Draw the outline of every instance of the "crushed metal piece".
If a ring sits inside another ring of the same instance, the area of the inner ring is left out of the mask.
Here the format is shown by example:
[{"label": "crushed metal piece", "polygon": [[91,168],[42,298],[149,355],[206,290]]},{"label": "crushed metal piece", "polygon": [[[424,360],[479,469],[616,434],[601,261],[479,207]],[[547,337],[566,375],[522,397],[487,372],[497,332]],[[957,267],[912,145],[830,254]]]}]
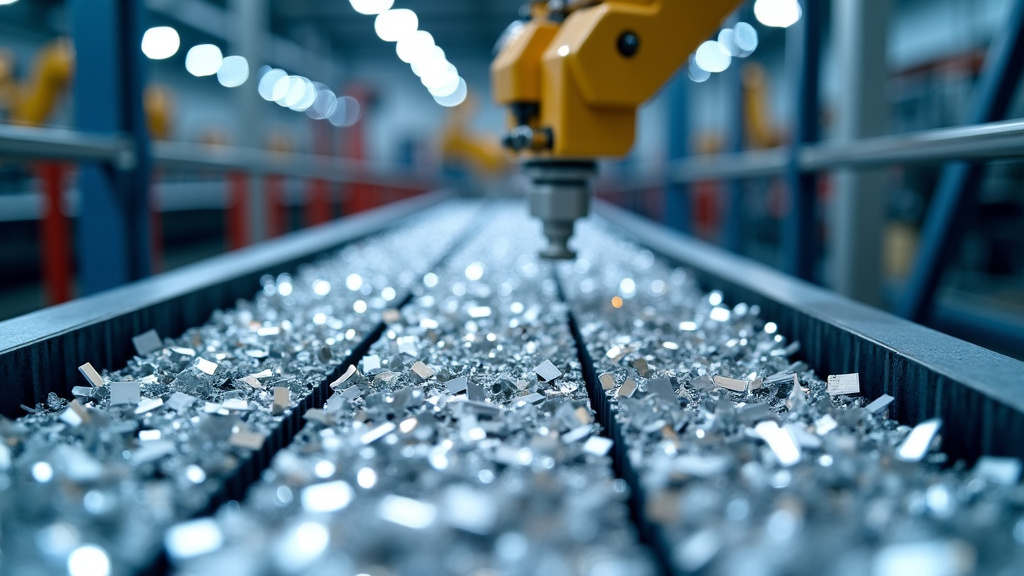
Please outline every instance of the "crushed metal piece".
[{"label": "crushed metal piece", "polygon": [[274,387],[273,394],[272,413],[275,415],[283,414],[291,405],[290,389],[286,387]]},{"label": "crushed metal piece", "polygon": [[163,344],[155,328],[133,337],[132,342],[138,356],[146,356],[151,353],[162,348]]},{"label": "crushed metal piece", "polygon": [[141,391],[139,382],[109,382],[110,396],[110,403],[112,406],[117,405],[137,405],[141,400]]},{"label": "crushed metal piece", "polygon": [[543,362],[534,368],[534,371],[541,380],[545,382],[550,382],[562,376],[562,372],[549,360],[544,360]]},{"label": "crushed metal piece", "polygon": [[260,450],[265,442],[265,436],[248,428],[243,427],[231,435],[229,439],[229,445],[255,451]]},{"label": "crushed metal piece", "polygon": [[411,369],[422,381],[428,380],[434,377],[435,373],[432,369],[421,361],[416,361],[413,365]]},{"label": "crushed metal piece", "polygon": [[92,386],[97,387],[102,387],[104,384],[104,380],[92,365],[88,362],[78,367],[81,373]]},{"label": "crushed metal piece", "polygon": [[714,375],[713,379],[714,385],[737,392],[746,392],[749,382],[745,380],[741,380],[718,375]]},{"label": "crushed metal piece", "polygon": [[866,410],[874,414],[881,414],[894,402],[895,398],[887,394],[884,394],[866,406],[865,407]]},{"label": "crushed metal piece", "polygon": [[198,357],[195,362],[195,367],[200,371],[208,375],[213,375],[216,371],[219,365],[201,357]]},{"label": "crushed metal piece", "polygon": [[860,384],[859,373],[848,374],[829,375],[827,381],[827,393],[832,396],[841,395],[853,395],[860,394]]}]

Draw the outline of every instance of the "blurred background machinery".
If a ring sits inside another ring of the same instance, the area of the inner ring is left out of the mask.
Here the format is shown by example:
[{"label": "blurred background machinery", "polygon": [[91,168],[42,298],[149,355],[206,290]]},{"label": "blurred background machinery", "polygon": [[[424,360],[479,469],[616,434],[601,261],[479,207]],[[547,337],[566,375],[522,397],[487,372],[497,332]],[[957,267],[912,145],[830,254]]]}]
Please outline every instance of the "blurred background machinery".
[{"label": "blurred background machinery", "polygon": [[[323,3],[306,0],[199,0],[92,3],[74,0],[8,0],[0,6],[0,318],[6,318],[446,185],[475,194],[523,194],[530,177],[551,183],[549,160],[598,161],[593,187],[601,198],[863,302],[1008,354],[1024,358],[1024,200],[1021,193],[1022,103],[1019,91],[1023,9],[1017,0],[889,0],[813,2],[762,0],[724,4],[705,14],[658,18],[657,43],[639,19],[598,45],[622,57],[584,55],[588,34],[575,33],[599,11],[632,14],[678,9],[673,3],[375,0]],[[531,38],[529,62],[560,82],[491,82],[491,66],[502,69],[502,49]],[[579,102],[565,110],[590,114],[574,136],[539,94],[572,87]],[[524,177],[515,155],[499,149],[502,134],[540,147],[549,128],[551,151],[532,151]],[[570,181],[556,184],[583,191],[593,168],[569,163]],[[572,71],[584,64],[596,68],[602,83],[594,84]],[[621,67],[647,57],[658,46],[658,65]]]}]

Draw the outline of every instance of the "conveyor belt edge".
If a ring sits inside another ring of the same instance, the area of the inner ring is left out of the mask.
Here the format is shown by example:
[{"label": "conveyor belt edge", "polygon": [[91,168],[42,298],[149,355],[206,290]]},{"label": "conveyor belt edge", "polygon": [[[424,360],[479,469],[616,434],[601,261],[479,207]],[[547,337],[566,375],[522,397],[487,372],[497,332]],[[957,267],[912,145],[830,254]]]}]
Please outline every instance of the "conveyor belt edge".
[{"label": "conveyor belt edge", "polygon": [[898,421],[909,425],[937,415],[944,420],[943,449],[953,459],[972,461],[982,454],[1024,456],[1024,363],[875,309],[669,229],[601,201],[595,207],[595,213],[659,255],[693,271],[704,287],[722,290],[727,302],[760,305],[763,317],[779,324],[779,332],[801,342],[800,358],[805,360],[824,377],[829,374],[860,372],[864,395],[871,399],[887,392],[896,398],[892,413]]}]

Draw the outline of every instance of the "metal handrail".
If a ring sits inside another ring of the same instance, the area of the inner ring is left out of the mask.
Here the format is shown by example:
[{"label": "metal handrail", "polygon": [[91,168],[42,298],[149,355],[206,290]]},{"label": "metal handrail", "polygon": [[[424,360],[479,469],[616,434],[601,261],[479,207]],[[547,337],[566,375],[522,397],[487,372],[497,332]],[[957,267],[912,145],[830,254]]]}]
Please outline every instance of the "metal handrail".
[{"label": "metal handrail", "polygon": [[[394,188],[417,189],[436,182],[430,176],[400,167],[336,157],[304,154],[282,154],[255,149],[221,146],[198,146],[194,144],[175,142],[154,142],[151,146],[151,156],[154,166],[166,169],[193,170],[208,170],[265,175],[271,174],[340,183],[366,183]],[[107,162],[120,169],[132,169],[136,161],[134,144],[129,137],[121,135],[101,135],[63,129],[0,125],[0,158],[81,162]]]},{"label": "metal handrail", "polygon": [[789,160],[789,148],[774,148],[765,150],[758,150],[741,153],[730,153],[694,156],[673,163],[670,168],[670,178],[679,183],[713,180],[754,178],[776,176],[784,170]]},{"label": "metal handrail", "polygon": [[155,165],[162,168],[180,170],[213,170],[221,172],[244,172],[249,174],[276,175],[313,179],[339,183],[366,183],[398,188],[421,188],[431,177],[405,168],[330,156],[266,152],[258,149],[217,146],[198,147],[192,144],[173,142],[157,142],[152,144],[152,157]]},{"label": "metal handrail", "polygon": [[134,148],[130,139],[120,135],[95,134],[63,129],[0,125],[0,158],[9,158],[39,160],[90,161],[109,162],[121,168],[132,168],[135,162]]},{"label": "metal handrail", "polygon": [[[1024,157],[1024,119],[962,127],[946,128],[868,138],[847,142],[828,142],[802,147],[796,156],[798,170],[809,172],[843,168],[864,168],[901,164],[934,163],[956,160],[986,160]],[[223,172],[237,171],[256,174],[275,174],[344,183],[363,182],[403,188],[421,187],[427,176],[406,169],[334,157],[303,154],[277,154],[255,149],[228,147],[198,147],[188,143],[157,142],[152,144],[152,158],[156,166],[171,169],[210,169]],[[100,161],[113,163],[119,167],[131,167],[134,162],[134,149],[128,137],[91,134],[61,129],[20,127],[0,125],[0,157],[78,161]],[[741,179],[776,176],[784,171],[792,160],[787,147],[731,154],[698,155],[673,162],[669,168],[669,178],[680,183],[714,180]]]},{"label": "metal handrail", "polygon": [[858,168],[902,164],[932,163],[959,160],[986,160],[1024,157],[1024,120],[1011,120],[970,126],[947,128],[876,137],[841,143],[825,143],[800,150],[799,162],[801,170],[812,171],[839,168]]},{"label": "metal handrail", "polygon": [[[957,160],[992,160],[1024,157],[1024,120],[1012,120],[970,126],[938,129],[860,139],[855,141],[836,143],[823,143],[801,148],[796,156],[800,171],[811,172],[842,168],[866,168],[902,164],[936,163]],[[670,176],[675,182],[684,183],[711,180],[740,179],[775,176],[780,174],[789,166],[790,159],[788,147],[731,154],[699,155],[676,161],[670,166]]]}]

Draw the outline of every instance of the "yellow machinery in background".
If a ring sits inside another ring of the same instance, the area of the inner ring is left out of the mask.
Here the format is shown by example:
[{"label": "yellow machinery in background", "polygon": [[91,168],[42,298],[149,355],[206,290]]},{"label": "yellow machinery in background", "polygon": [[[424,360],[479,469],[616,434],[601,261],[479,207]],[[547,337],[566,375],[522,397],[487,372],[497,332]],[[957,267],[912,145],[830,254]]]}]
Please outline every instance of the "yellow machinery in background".
[{"label": "yellow machinery in background", "polygon": [[549,245],[541,254],[549,258],[571,258],[575,255],[567,246],[575,220],[589,213],[590,180],[596,173],[596,158],[622,156],[633,146],[637,107],[653,96],[706,38],[741,4],[741,0],[554,0],[531,3],[529,21],[511,25],[490,70],[495,100],[510,110],[510,129],[502,143],[520,156],[524,169],[531,180],[530,203],[531,213],[542,220]]},{"label": "yellow machinery in background", "polygon": [[[21,83],[14,75],[15,57],[11,50],[0,50],[0,110],[7,110],[11,124],[38,126],[45,124],[57,107],[60,100],[71,86],[75,71],[75,52],[71,39],[61,38],[42,47],[36,56],[31,76]],[[173,104],[169,89],[152,84],[145,92],[144,106],[151,135],[160,140],[169,138],[173,122]]]},{"label": "yellow machinery in background", "polygon": [[748,140],[747,145],[754,149],[766,149],[780,146],[783,141],[782,135],[770,118],[771,112],[769,108],[770,92],[766,73],[763,66],[755,62],[746,62],[742,68],[742,80],[745,122],[745,131]]},{"label": "yellow machinery in background", "polygon": [[70,85],[74,72],[74,49],[69,39],[60,39],[40,49],[31,78],[23,85],[19,85],[13,76],[14,62],[12,53],[0,57],[0,102],[9,109],[10,123],[33,126],[37,126],[44,123],[56,107],[58,101]]},{"label": "yellow machinery in background", "polygon": [[156,140],[167,140],[171,137],[174,120],[174,111],[173,98],[170,92],[166,87],[155,84],[151,84],[146,87],[143,98],[143,105],[150,137]]},{"label": "yellow machinery in background", "polygon": [[471,126],[472,117],[476,112],[476,101],[470,93],[463,103],[451,109],[446,117],[442,132],[441,145],[442,158],[446,162],[452,162],[464,166],[479,175],[489,176],[501,173],[509,166],[506,156],[499,143],[488,135],[475,133]]}]

